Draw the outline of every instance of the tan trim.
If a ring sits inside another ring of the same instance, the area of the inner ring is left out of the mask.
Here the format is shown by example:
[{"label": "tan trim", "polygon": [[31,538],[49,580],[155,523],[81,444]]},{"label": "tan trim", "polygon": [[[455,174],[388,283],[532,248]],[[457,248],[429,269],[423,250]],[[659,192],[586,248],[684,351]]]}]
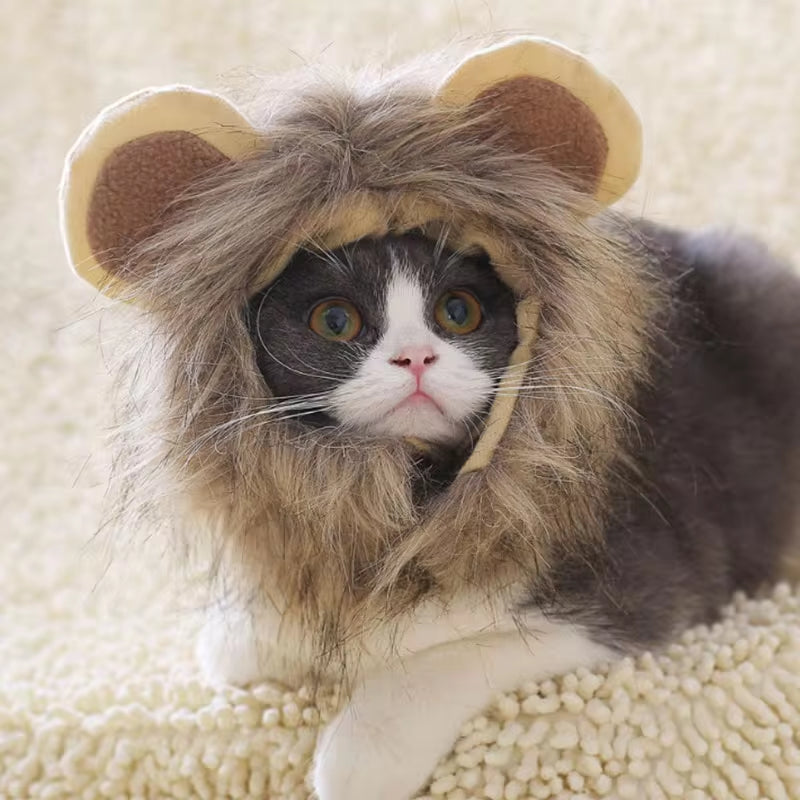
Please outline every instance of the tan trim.
[{"label": "tan trim", "polygon": [[60,187],[60,225],[69,260],[75,273],[105,294],[114,295],[119,289],[100,264],[90,246],[87,231],[88,212],[96,180],[107,158],[119,147],[135,139],[154,133],[172,131],[187,131],[199,137],[232,160],[255,148],[257,135],[249,123],[229,102],[218,95],[184,86],[143,89],[126,97],[106,108],[82,133],[67,156]]},{"label": "tan trim", "polygon": [[637,115],[620,90],[581,55],[553,41],[534,37],[521,37],[486,49],[466,58],[444,81],[437,94],[437,101],[448,106],[467,106],[486,90],[499,83],[518,77],[526,76],[546,79],[563,87],[590,109],[600,123],[608,144],[608,155],[595,197],[598,202],[608,206],[623,195],[635,181],[640,168],[642,151],[641,125]]},{"label": "tan trim", "polygon": [[523,366],[531,359],[535,342],[538,334],[539,302],[534,298],[526,298],[517,305],[517,323],[520,339],[519,344],[510,357],[508,366],[498,386],[498,395],[495,399],[488,415],[484,429],[467,461],[461,469],[459,474],[465,474],[483,469],[489,464],[511,420],[520,389],[524,383],[527,369]]},{"label": "tan trim", "polygon": [[[401,233],[415,228],[435,225],[445,217],[443,210],[433,204],[421,202],[413,197],[395,199],[391,201],[383,194],[365,192],[351,195],[347,202],[343,202],[334,210],[325,212],[315,219],[310,220],[294,232],[294,236],[287,240],[280,257],[263,268],[251,290],[254,294],[275,280],[301,246],[320,246],[331,250],[368,236],[381,236],[390,233]],[[456,237],[456,242],[459,246],[464,244],[463,236]]]}]

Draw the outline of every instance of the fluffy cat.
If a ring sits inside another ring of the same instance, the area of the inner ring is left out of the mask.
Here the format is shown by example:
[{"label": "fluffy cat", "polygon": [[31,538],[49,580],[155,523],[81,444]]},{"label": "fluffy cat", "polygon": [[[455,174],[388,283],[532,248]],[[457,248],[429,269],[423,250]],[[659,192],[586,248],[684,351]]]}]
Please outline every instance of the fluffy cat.
[{"label": "fluffy cat", "polygon": [[408,800],[451,746],[462,722],[489,702],[494,691],[665,643],[688,625],[712,621],[735,589],[750,591],[775,578],[796,552],[800,512],[800,279],[756,242],[729,234],[678,232],[607,210],[635,179],[639,154],[638,124],[616,88],[573,53],[550,42],[523,37],[469,56],[442,81],[420,66],[358,86],[297,86],[248,122],[221,98],[181,86],[140,93],[113,107],[81,137],[67,165],[62,208],[72,263],[95,287],[126,297],[145,311],[128,365],[116,464],[119,507],[151,525],[168,520],[187,543],[208,537],[218,599],[199,642],[199,656],[210,678],[234,682],[343,680],[347,700],[320,737],[312,778],[320,800]]}]

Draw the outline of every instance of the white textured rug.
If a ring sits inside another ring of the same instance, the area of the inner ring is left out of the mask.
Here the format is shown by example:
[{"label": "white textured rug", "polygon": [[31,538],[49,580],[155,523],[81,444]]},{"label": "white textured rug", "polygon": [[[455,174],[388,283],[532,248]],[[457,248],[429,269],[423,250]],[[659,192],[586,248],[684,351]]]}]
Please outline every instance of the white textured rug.
[{"label": "white textured rug", "polygon": [[[128,543],[122,531],[107,531],[94,541],[107,469],[105,399],[108,381],[97,339],[105,320],[99,303],[68,272],[57,233],[56,190],[63,155],[83,125],[106,103],[144,85],[180,82],[224,90],[252,71],[275,72],[311,62],[336,68],[378,58],[395,60],[465,34],[521,29],[557,38],[587,53],[619,83],[641,112],[646,134],[646,168],[625,207],[664,222],[683,224],[734,223],[758,233],[800,264],[798,179],[800,171],[800,8],[794,0],[602,0],[534,4],[520,0],[410,0],[402,5],[370,0],[225,1],[36,0],[0,6],[0,250],[0,691],[0,798],[199,797],[306,798],[303,780],[320,712],[303,692],[283,694],[274,688],[220,692],[202,686],[191,658],[198,594],[165,567],[163,542]],[[466,728],[452,755],[440,765],[428,794],[449,798],[800,798],[800,595],[783,588],[768,600],[738,602],[715,629],[691,632],[664,656],[612,665],[607,672],[566,676],[504,697]],[[114,335],[104,336],[104,349],[114,348]]]}]

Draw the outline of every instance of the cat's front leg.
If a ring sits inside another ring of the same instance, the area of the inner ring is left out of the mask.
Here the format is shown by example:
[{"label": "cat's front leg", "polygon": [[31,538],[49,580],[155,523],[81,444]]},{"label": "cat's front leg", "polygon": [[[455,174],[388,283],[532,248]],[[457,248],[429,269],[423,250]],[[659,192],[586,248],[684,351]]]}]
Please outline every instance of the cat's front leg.
[{"label": "cat's front leg", "polygon": [[524,637],[519,632],[499,633],[438,645],[368,674],[354,692],[349,703],[319,736],[312,778],[319,800],[408,800],[425,785],[438,760],[451,749],[464,722],[487,706],[496,692],[507,691],[527,681],[536,680],[608,659],[611,653],[574,627],[543,622]]},{"label": "cat's front leg", "polygon": [[260,630],[252,614],[241,608],[214,608],[209,611],[196,643],[196,656],[205,677],[213,684],[231,684],[242,686],[264,679],[267,674],[267,650],[264,633]]},{"label": "cat's front leg", "polygon": [[277,610],[265,604],[250,604],[224,603],[210,608],[196,644],[196,657],[206,678],[213,684],[230,684],[242,686],[267,680],[293,686],[300,685],[307,676],[307,666],[310,661],[308,643],[295,627],[284,623]]}]

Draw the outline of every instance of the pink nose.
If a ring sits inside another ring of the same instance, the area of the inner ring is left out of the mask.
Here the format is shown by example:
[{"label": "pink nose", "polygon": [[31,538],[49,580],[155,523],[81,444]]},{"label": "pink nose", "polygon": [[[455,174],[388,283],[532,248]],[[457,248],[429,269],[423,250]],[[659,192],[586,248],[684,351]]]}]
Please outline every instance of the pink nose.
[{"label": "pink nose", "polygon": [[407,346],[395,357],[390,359],[390,363],[409,370],[413,374],[418,377],[430,366],[438,359],[430,346]]}]

